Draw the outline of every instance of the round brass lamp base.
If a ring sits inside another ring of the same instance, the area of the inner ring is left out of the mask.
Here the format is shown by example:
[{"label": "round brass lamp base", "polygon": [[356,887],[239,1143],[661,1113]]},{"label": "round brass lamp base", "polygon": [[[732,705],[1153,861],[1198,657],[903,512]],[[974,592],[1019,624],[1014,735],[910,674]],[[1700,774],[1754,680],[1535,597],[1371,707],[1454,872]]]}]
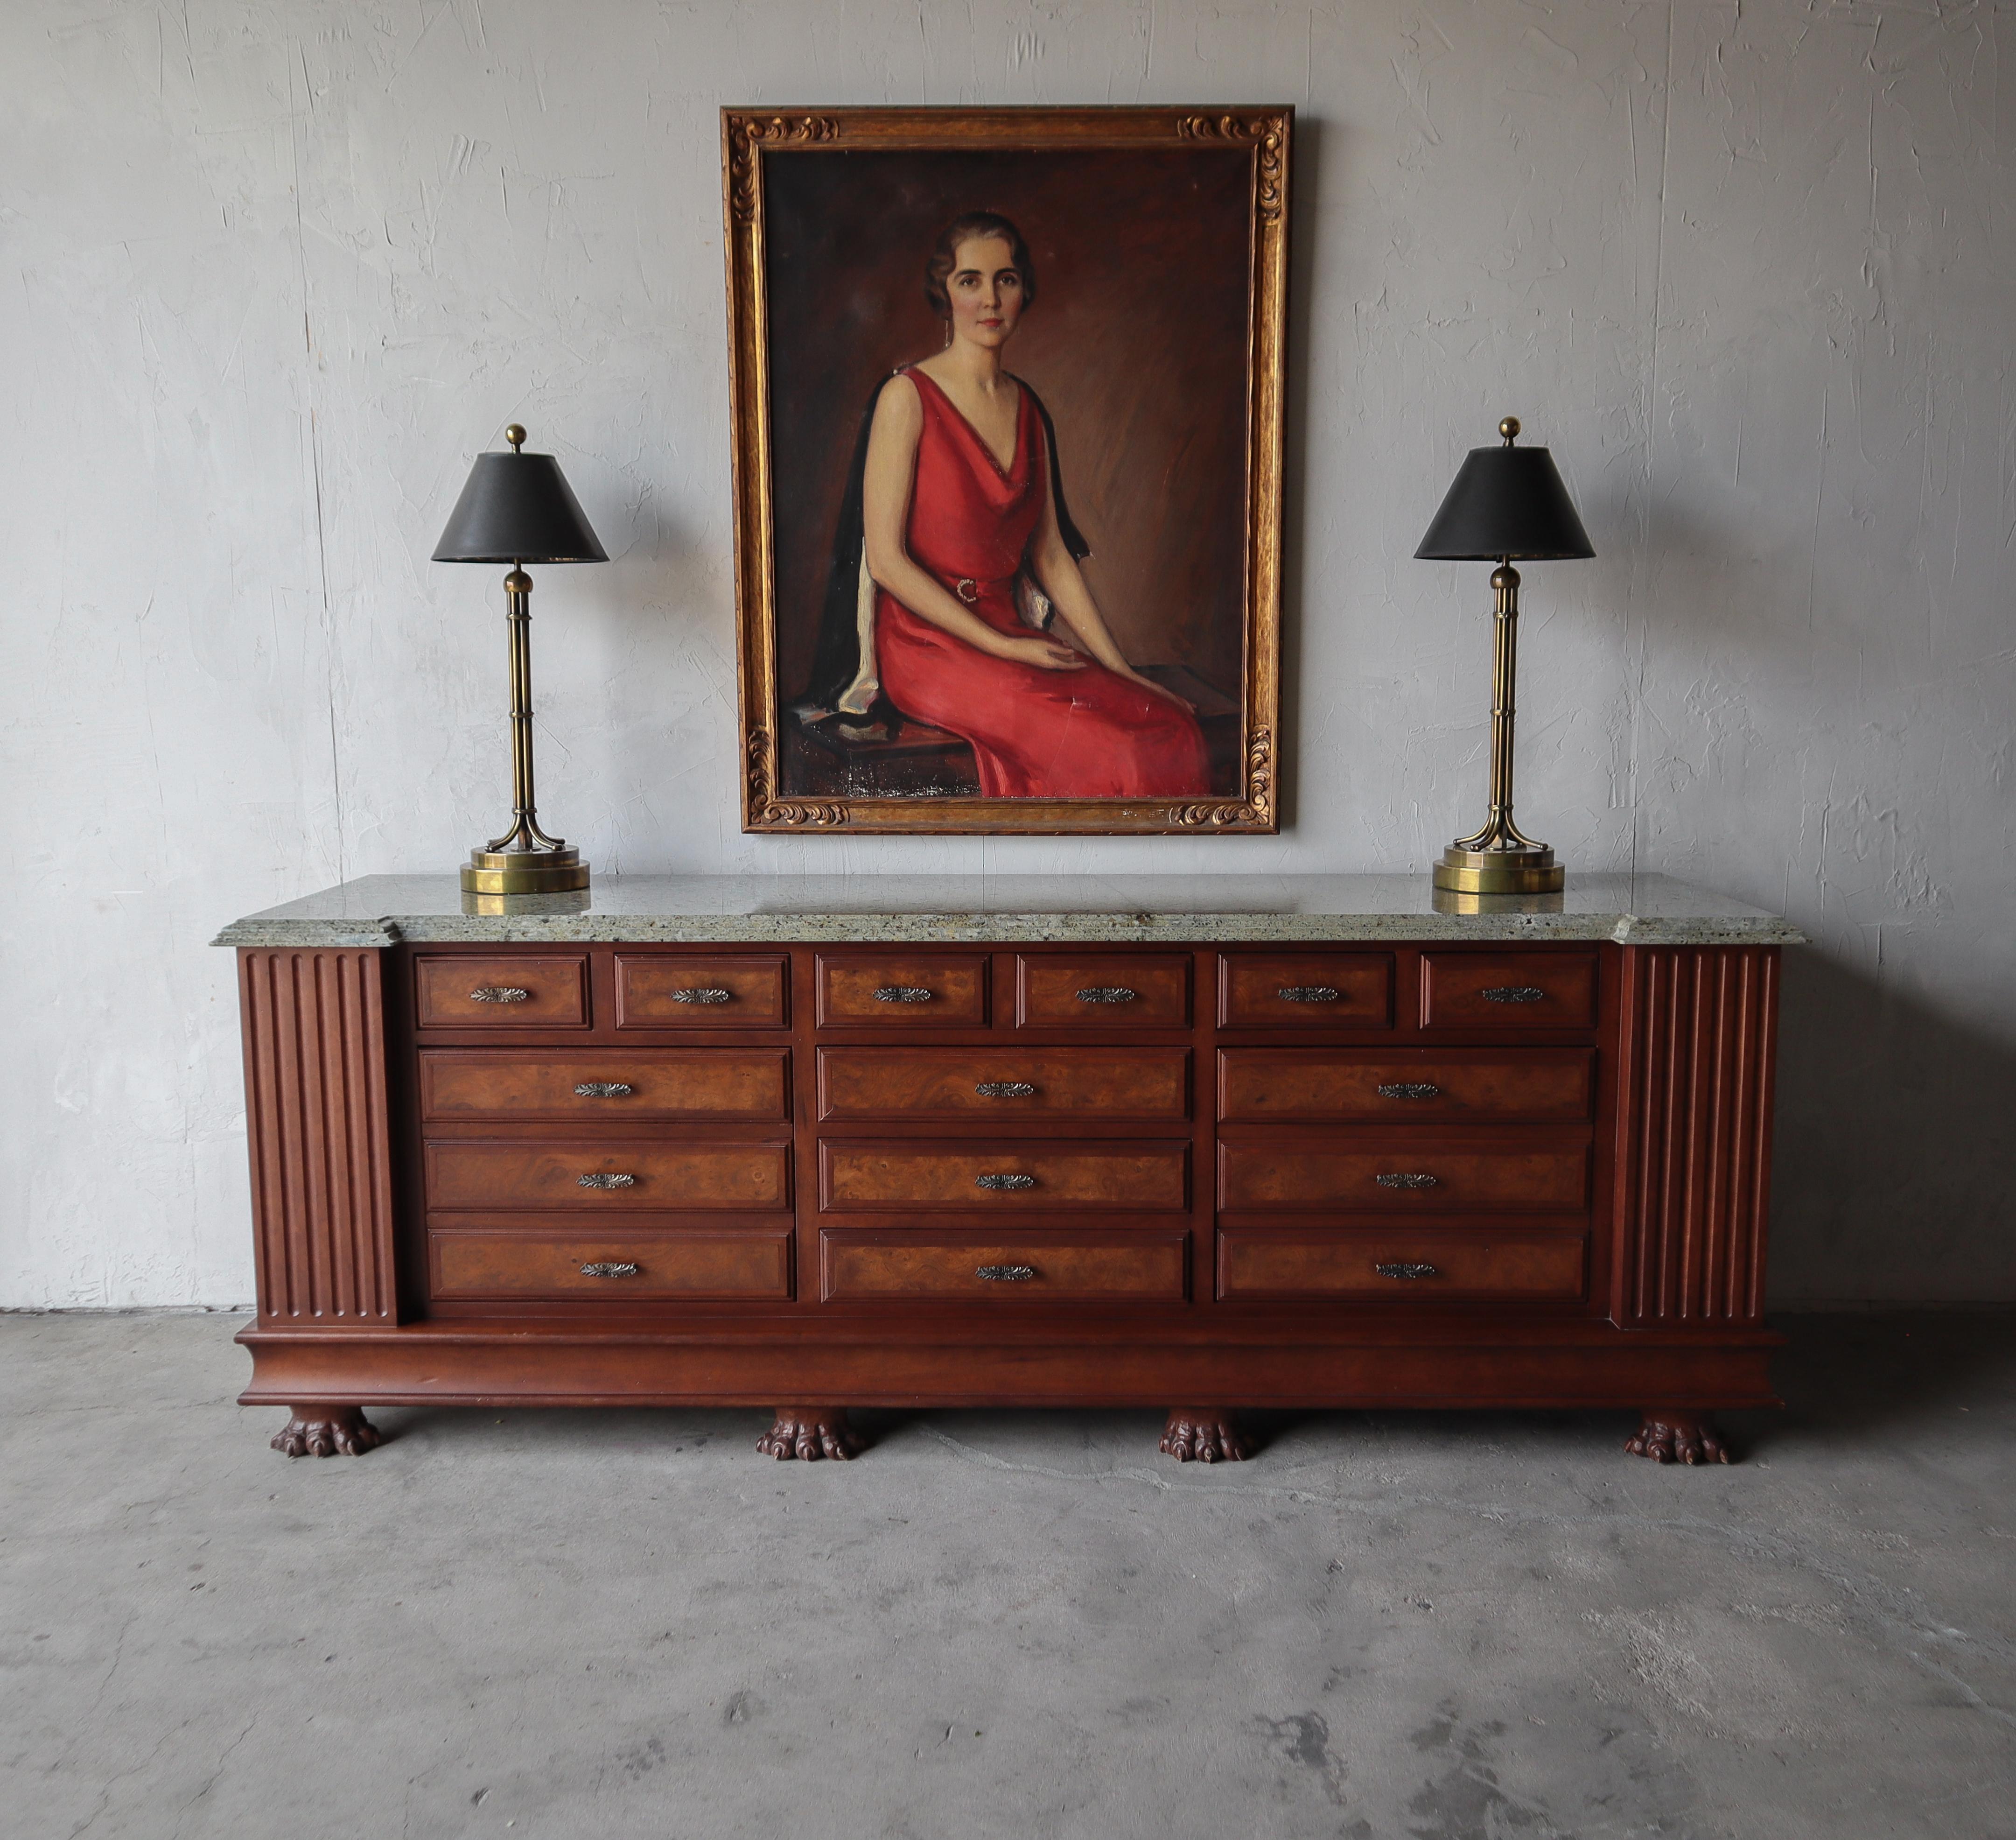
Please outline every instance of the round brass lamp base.
[{"label": "round brass lamp base", "polygon": [[460,870],[461,888],[465,893],[495,895],[554,893],[587,889],[590,884],[590,867],[571,846],[555,849],[495,852],[480,848],[471,851],[470,862]]},{"label": "round brass lamp base", "polygon": [[1564,886],[1564,866],[1556,862],[1551,848],[1546,846],[1474,851],[1452,844],[1433,869],[1433,884],[1436,889],[1460,894],[1493,895],[1544,894],[1560,891]]}]

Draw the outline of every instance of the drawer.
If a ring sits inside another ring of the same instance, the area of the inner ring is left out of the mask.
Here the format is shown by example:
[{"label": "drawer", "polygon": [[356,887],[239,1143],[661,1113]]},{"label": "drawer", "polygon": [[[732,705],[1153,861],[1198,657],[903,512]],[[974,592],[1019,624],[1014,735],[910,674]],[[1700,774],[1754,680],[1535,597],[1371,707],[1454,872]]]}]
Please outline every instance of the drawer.
[{"label": "drawer", "polygon": [[1179,1121],[1190,1116],[1190,1053],[1185,1048],[1086,1046],[1054,1048],[844,1047],[819,1050],[819,1114],[822,1120],[882,1118],[988,1119],[1075,1117]]},{"label": "drawer", "polygon": [[785,1298],[790,1295],[790,1227],[784,1226],[718,1232],[622,1230],[612,1233],[583,1230],[534,1232],[432,1228],[428,1235],[430,1296],[437,1301],[583,1301],[615,1306],[639,1301],[742,1298]]},{"label": "drawer", "polygon": [[823,1211],[974,1210],[1028,1212],[1090,1208],[1106,1212],[1181,1212],[1187,1206],[1189,1146],[1183,1142],[1089,1141],[1075,1143],[949,1140],[911,1143],[822,1142],[819,1146],[820,1205]]},{"label": "drawer", "polygon": [[988,959],[982,954],[820,954],[817,973],[817,1023],[823,1027],[985,1027],[988,1021]]},{"label": "drawer", "polygon": [[1579,1233],[1368,1230],[1330,1233],[1269,1226],[1240,1226],[1222,1229],[1218,1236],[1217,1294],[1227,1301],[1341,1298],[1409,1303],[1471,1298],[1578,1302],[1586,1294],[1586,1237]]},{"label": "drawer", "polygon": [[1597,958],[1594,953],[1550,952],[1457,953],[1429,952],[1422,956],[1420,1022],[1422,1028],[1511,1031],[1537,1028],[1592,1028],[1597,1021]]},{"label": "drawer", "polygon": [[1594,1055],[1585,1049],[1413,1050],[1313,1048],[1228,1048],[1219,1057],[1219,1117],[1226,1122],[1377,1120],[1399,1124],[1417,1121],[1583,1122],[1593,1116]]},{"label": "drawer", "polygon": [[1500,1147],[1391,1139],[1360,1144],[1325,1139],[1318,1142],[1223,1142],[1219,1147],[1219,1206],[1226,1212],[1312,1210],[1399,1212],[1460,1209],[1538,1209],[1579,1212],[1588,1206],[1589,1151],[1586,1145],[1547,1146],[1520,1141]]},{"label": "drawer", "polygon": [[657,1049],[485,1051],[455,1049],[424,1050],[419,1056],[422,1115],[429,1121],[530,1118],[609,1122],[727,1119],[783,1123],[790,1121],[790,1051],[784,1048],[713,1047],[690,1050]]},{"label": "drawer", "polygon": [[1188,954],[1081,954],[1018,956],[1017,965],[1017,1028],[1186,1028],[1190,1021],[1191,960]]},{"label": "drawer", "polygon": [[599,1212],[611,1210],[782,1209],[790,1204],[789,1144],[779,1142],[715,1143],[437,1140],[424,1145],[427,1197],[430,1208],[556,1208]]},{"label": "drawer", "polygon": [[417,1020],[422,1028],[585,1028],[589,1021],[588,958],[585,953],[480,956],[419,954],[414,960]]},{"label": "drawer", "polygon": [[745,1028],[783,1027],[788,1024],[788,960],[783,956],[694,957],[682,955],[620,953],[615,956],[616,1026],[620,1028]]},{"label": "drawer", "polygon": [[1063,1301],[1183,1302],[1186,1296],[1186,1232],[1125,1232],[1003,1237],[978,1233],[922,1236],[899,1231],[827,1231],[822,1233],[822,1297],[827,1301],[905,1299],[1009,1305]]},{"label": "drawer", "polygon": [[1219,961],[1219,1023],[1223,1028],[1391,1028],[1394,1022],[1395,961],[1389,952],[1331,952],[1306,953],[1226,953]]}]

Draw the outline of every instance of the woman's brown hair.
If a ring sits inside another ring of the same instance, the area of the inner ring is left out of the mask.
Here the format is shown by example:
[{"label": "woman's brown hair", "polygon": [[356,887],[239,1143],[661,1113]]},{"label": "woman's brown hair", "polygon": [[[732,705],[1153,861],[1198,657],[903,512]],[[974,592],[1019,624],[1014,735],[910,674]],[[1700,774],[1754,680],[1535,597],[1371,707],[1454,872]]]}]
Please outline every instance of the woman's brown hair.
[{"label": "woman's brown hair", "polygon": [[951,308],[945,284],[956,267],[958,248],[962,243],[976,238],[999,238],[1010,243],[1012,263],[1021,277],[1024,305],[1033,304],[1036,296],[1036,280],[1030,253],[1018,228],[1006,217],[989,211],[973,211],[959,214],[943,231],[926,265],[924,293],[930,307],[941,319],[950,319]]}]

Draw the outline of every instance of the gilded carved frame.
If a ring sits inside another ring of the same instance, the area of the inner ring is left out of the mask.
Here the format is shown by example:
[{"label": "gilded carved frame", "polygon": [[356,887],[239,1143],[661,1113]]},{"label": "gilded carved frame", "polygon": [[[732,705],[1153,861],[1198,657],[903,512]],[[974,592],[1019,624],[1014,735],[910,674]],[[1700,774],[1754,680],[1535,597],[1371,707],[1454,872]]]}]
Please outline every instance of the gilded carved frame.
[{"label": "gilded carved frame", "polygon": [[[1287,214],[1292,108],[1096,107],[856,108],[722,111],[736,570],[743,830],[775,834],[1197,834],[1276,833]],[[842,149],[967,151],[1201,148],[1247,149],[1249,178],[1244,626],[1238,757],[1244,777],[1237,796],[1177,801],[944,797],[805,798],[783,795],[766,277],[765,175],[768,162]]]}]

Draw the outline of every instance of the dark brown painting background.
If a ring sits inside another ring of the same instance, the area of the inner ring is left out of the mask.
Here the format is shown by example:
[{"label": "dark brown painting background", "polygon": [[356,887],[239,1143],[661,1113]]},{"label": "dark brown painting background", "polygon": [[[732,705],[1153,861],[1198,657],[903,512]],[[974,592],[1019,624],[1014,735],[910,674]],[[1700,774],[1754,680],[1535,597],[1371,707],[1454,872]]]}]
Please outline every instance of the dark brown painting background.
[{"label": "dark brown painting background", "polygon": [[1007,368],[1032,384],[1055,419],[1067,502],[1093,551],[1084,572],[1121,648],[1133,664],[1183,664],[1237,703],[1243,665],[1251,157],[1243,149],[1192,152],[951,153],[812,152],[772,154],[764,161],[779,694],[788,704],[806,688],[841,497],[861,414],[879,378],[940,347],[943,326],[923,299],[923,266],[943,225],[966,209],[995,209],[1023,230],[1037,272],[1038,296],[1004,355]]}]

